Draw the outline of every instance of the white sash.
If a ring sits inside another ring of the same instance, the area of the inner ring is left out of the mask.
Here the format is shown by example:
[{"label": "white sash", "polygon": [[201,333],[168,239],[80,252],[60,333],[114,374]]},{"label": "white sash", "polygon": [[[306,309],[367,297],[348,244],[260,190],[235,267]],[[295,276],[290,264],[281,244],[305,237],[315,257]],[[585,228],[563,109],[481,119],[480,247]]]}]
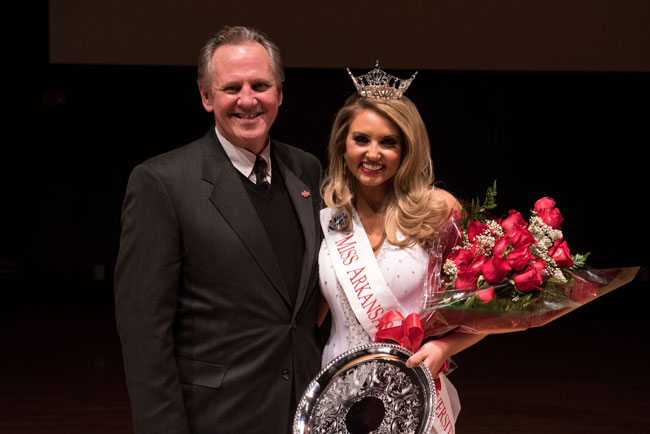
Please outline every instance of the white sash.
[{"label": "white sash", "polygon": [[329,207],[320,211],[321,224],[329,254],[333,264],[335,272],[353,311],[360,324],[374,341],[378,323],[382,317],[387,311],[396,310],[402,313],[403,309],[386,284],[380,271],[372,248],[357,213],[353,210],[353,227],[351,232],[339,232],[335,228],[340,227],[343,220],[348,218],[345,213],[335,214]]},{"label": "white sash", "polygon": [[457,392],[455,388],[445,376],[442,374],[435,380],[435,384],[438,398],[436,404],[435,412],[436,416],[434,420],[432,434],[455,434],[455,422],[460,411],[460,404]]}]

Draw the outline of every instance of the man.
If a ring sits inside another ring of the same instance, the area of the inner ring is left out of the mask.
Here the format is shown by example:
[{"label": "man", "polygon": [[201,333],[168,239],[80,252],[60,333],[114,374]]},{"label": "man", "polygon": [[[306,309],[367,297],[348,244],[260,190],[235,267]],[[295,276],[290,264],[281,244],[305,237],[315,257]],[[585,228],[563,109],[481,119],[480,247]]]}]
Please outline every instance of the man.
[{"label": "man", "polygon": [[320,165],[316,157],[268,138],[282,99],[283,73],[278,48],[257,30],[241,27],[226,27],[210,39],[202,51],[199,63],[198,84],[204,108],[214,114],[215,126],[204,137],[188,145],[153,158],[136,167],[130,177],[123,207],[120,247],[115,273],[116,319],[123,350],[126,377],[136,433],[286,433],[290,428],[297,400],[320,367],[320,353],[316,342],[317,280],[317,259],[320,235],[318,227]]}]

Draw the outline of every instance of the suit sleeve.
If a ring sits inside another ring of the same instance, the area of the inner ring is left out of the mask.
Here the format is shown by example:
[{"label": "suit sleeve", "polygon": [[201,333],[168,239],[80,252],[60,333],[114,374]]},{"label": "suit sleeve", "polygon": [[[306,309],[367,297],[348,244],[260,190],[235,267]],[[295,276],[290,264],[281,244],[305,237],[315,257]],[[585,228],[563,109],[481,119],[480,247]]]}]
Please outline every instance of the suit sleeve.
[{"label": "suit sleeve", "polygon": [[170,433],[181,434],[189,433],[189,427],[183,401],[183,397],[174,356],[173,330],[182,253],[178,222],[167,190],[159,175],[147,165],[140,165],[133,170],[129,180],[122,211],[120,247],[115,270],[115,294],[117,327],[122,345],[126,379],[136,434]]}]

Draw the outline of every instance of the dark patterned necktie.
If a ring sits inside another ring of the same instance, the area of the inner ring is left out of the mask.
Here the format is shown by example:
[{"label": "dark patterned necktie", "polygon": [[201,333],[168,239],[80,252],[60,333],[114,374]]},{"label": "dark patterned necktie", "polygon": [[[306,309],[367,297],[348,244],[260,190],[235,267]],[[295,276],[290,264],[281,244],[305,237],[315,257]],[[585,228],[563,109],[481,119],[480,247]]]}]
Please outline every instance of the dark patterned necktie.
[{"label": "dark patterned necktie", "polygon": [[261,157],[257,156],[254,164],[253,171],[255,173],[256,181],[256,185],[270,185],[266,178],[267,176],[267,164],[265,160]]}]

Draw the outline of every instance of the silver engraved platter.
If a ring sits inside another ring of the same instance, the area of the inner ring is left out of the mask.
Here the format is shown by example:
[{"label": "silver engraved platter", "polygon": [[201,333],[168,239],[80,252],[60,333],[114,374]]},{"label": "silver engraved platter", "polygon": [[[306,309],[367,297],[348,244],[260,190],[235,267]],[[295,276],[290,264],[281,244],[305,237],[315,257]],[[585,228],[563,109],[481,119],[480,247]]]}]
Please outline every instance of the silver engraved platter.
[{"label": "silver engraved platter", "polygon": [[383,344],[370,344],[352,349],[336,357],[311,381],[299,403],[294,420],[293,434],[428,434],[432,429],[435,413],[437,395],[433,377],[424,363],[414,368],[406,368],[406,361],[413,353],[398,345]]}]

